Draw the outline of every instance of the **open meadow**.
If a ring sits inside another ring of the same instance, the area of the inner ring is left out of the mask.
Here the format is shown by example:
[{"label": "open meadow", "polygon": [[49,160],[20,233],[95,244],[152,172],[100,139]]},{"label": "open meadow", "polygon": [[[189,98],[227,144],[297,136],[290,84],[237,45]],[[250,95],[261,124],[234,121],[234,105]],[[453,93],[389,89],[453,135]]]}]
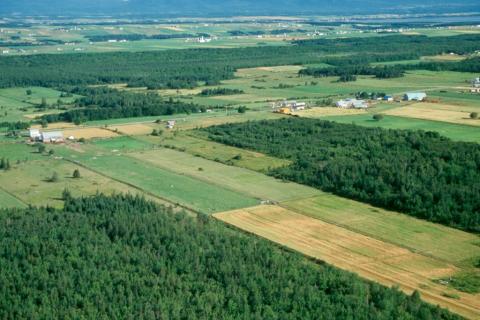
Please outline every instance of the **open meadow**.
[{"label": "open meadow", "polygon": [[98,151],[94,152],[76,149],[72,150],[58,150],[66,159],[112,179],[138,189],[149,195],[163,199],[173,204],[183,206],[194,211],[210,213],[254,205],[260,202],[254,198],[242,195],[213,184],[209,183],[187,176],[182,173],[177,173],[152,165],[145,159],[140,160],[120,153],[117,149],[109,152]]}]

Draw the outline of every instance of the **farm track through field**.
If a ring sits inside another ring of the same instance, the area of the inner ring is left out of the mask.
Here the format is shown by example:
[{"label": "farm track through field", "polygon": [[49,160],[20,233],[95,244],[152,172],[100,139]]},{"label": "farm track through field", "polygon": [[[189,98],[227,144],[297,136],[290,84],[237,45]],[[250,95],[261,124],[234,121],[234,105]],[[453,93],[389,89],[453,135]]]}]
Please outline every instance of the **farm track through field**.
[{"label": "farm track through field", "polygon": [[[418,290],[426,301],[448,308],[468,318],[476,319],[480,317],[480,302],[479,295],[466,294],[431,281],[438,278],[448,276],[458,270],[454,266],[392,244],[384,242],[302,214],[276,206],[259,206],[256,207],[215,214],[214,217],[241,229],[267,239],[316,259],[321,260],[338,267],[356,273],[365,278],[376,281],[388,286],[399,285],[402,290],[409,294],[414,290]],[[447,298],[447,294],[458,295],[459,299]]]}]

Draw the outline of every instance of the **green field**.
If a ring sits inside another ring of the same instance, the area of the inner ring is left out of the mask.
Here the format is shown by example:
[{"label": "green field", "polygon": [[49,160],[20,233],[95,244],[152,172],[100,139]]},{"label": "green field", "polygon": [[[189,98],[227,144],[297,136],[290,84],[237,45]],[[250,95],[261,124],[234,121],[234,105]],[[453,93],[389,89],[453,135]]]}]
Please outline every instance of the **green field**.
[{"label": "green field", "polygon": [[[106,194],[117,193],[123,193],[140,194],[139,190],[120,183],[72,163],[67,162],[53,157],[44,156],[42,160],[35,160],[14,164],[11,170],[0,172],[0,185],[6,190],[24,203],[39,206],[48,206],[60,207],[64,204],[61,198],[63,190],[68,189],[74,196],[84,196],[93,195],[99,191]],[[81,179],[73,179],[72,174],[75,169],[79,169],[81,174]],[[50,179],[55,171],[58,176],[58,182],[48,182],[49,177]],[[0,191],[0,204],[2,199]]]},{"label": "green field", "polygon": [[[22,208],[26,207],[25,203],[24,203],[10,194],[5,191],[1,189],[0,190],[0,209],[5,208]],[[1,173],[0,176],[1,178]]]},{"label": "green field", "polygon": [[59,152],[67,158],[91,169],[98,173],[135,187],[149,194],[166,200],[172,203],[179,204],[192,209],[207,213],[213,213],[238,208],[252,206],[260,202],[253,197],[245,196],[210,183],[186,176],[182,173],[174,173],[170,170],[166,170],[148,163],[146,159],[139,160],[125,155],[115,155],[112,151],[108,154],[101,152],[94,153],[88,152],[74,152],[66,150],[59,150]]},{"label": "green field", "polygon": [[359,115],[336,116],[324,117],[322,119],[343,123],[352,123],[363,126],[372,127],[379,127],[391,129],[419,130],[434,131],[444,136],[456,141],[476,142],[480,144],[480,130],[476,127],[464,125],[446,123],[444,122],[424,120],[385,115],[381,121],[376,121],[372,119],[372,114],[361,114]]},{"label": "green field", "polygon": [[[284,166],[290,163],[288,160],[280,159],[255,152],[250,151],[243,149],[222,145],[212,141],[196,136],[197,132],[193,133],[180,133],[161,140],[162,145],[185,151],[190,154],[223,163],[231,164],[236,166],[258,171],[266,171],[270,168],[274,168]],[[149,141],[153,143],[158,143],[159,139],[157,137],[147,136],[136,138],[145,141]]]},{"label": "green field", "polygon": [[127,136],[116,137],[118,138],[106,139],[102,139],[96,140],[92,142],[93,145],[106,150],[113,151],[121,152],[143,150],[150,149],[154,146],[147,142]]},{"label": "green field", "polygon": [[264,200],[283,201],[312,196],[320,193],[320,191],[304,186],[292,183],[284,182],[251,170],[226,165],[213,161],[194,156],[186,153],[168,149],[159,149],[150,151],[134,153],[129,155],[141,161],[144,161],[156,166],[176,173],[185,175],[250,196]]},{"label": "green field", "polygon": [[23,161],[27,160],[41,159],[42,157],[37,151],[37,149],[24,143],[14,142],[7,142],[1,143],[0,141],[0,158],[5,158],[9,159],[12,165],[16,161]]},{"label": "green field", "polygon": [[[50,88],[38,87],[17,87],[15,88],[10,88],[0,89],[0,122],[6,121],[10,122],[17,121],[25,121],[36,116],[36,114],[55,113],[61,111],[54,109],[48,109],[41,111],[34,106],[41,104],[43,97],[48,105],[55,104],[60,101],[64,104],[70,104],[80,96],[74,95],[71,97],[60,97],[61,92]],[[27,90],[31,90],[31,95],[27,94]]]}]

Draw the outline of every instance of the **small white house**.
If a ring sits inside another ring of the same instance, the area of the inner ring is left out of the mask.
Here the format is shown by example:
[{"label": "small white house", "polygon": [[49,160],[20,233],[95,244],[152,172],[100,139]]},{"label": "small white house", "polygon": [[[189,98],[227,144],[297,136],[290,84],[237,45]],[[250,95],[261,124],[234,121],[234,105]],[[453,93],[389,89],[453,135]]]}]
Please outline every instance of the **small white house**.
[{"label": "small white house", "polygon": [[404,100],[409,101],[423,101],[426,99],[427,95],[426,93],[422,92],[409,92],[404,95]]},{"label": "small white house", "polygon": [[173,129],[176,123],[176,121],[174,120],[168,120],[167,123],[167,128],[169,129]]}]

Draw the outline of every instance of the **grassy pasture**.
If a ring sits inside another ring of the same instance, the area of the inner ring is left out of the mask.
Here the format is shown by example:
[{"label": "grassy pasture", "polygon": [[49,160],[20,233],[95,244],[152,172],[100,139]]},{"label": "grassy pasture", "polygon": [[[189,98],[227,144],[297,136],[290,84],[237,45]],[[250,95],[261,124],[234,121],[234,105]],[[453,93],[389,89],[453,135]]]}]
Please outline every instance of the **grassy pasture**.
[{"label": "grassy pasture", "polygon": [[[23,208],[27,205],[2,189],[0,189],[0,209],[5,208]],[[0,176],[1,178],[1,174],[0,172]]]},{"label": "grassy pasture", "polygon": [[[44,159],[25,162],[14,166],[11,170],[4,172],[0,172],[0,185],[25,203],[38,206],[50,206],[61,207],[63,203],[61,196],[64,189],[69,189],[74,196],[86,196],[95,194],[98,191],[108,194],[114,193],[128,193],[137,194],[139,191],[126,185],[117,182],[79,166],[59,159],[55,159],[51,157],[43,156]],[[59,182],[48,182],[48,179],[52,176],[55,171],[58,174]],[[81,179],[73,179],[72,174],[75,169],[79,169],[81,174]]]},{"label": "grassy pasture", "polygon": [[372,114],[367,113],[358,115],[324,117],[323,119],[343,123],[352,123],[363,126],[372,127],[378,127],[396,129],[433,131],[437,132],[444,136],[456,141],[476,142],[480,142],[480,131],[477,127],[443,122],[409,118],[395,116],[385,115],[384,119],[380,121],[376,121],[372,119]]},{"label": "grassy pasture", "polygon": [[233,166],[230,166],[191,155],[186,153],[168,149],[158,149],[149,151],[128,154],[136,159],[147,162],[154,166],[180,174],[186,175],[202,181],[246,195],[264,200],[283,201],[296,199],[315,195],[321,193],[315,189],[292,183],[280,181],[257,172]]},{"label": "grassy pasture", "polygon": [[120,152],[137,151],[148,149],[152,149],[153,145],[145,141],[136,139],[126,136],[121,136],[116,138],[110,139],[102,139],[93,141],[92,144],[105,150],[112,151],[116,150]]},{"label": "grassy pasture", "polygon": [[[430,280],[443,276],[450,275],[457,270],[454,266],[442,261],[421,255],[398,246],[377,240],[373,238],[277,206],[257,206],[213,215],[218,219],[242,229],[317,259],[323,260],[340,268],[357,273],[361,276],[381,283],[388,286],[397,285],[409,295],[413,290],[418,290],[426,301],[446,307],[467,317],[476,318],[480,317],[480,301],[476,296],[445,287]],[[446,297],[454,295],[460,299],[453,299]]]},{"label": "grassy pasture", "polygon": [[5,143],[0,142],[0,158],[6,158],[10,160],[11,164],[14,164],[15,161],[28,161],[32,160],[41,159],[42,157],[37,151],[37,149],[24,143],[8,142],[3,142]]},{"label": "grassy pasture", "polygon": [[251,197],[245,196],[213,184],[209,183],[187,176],[182,173],[175,173],[170,170],[164,169],[147,162],[148,159],[139,159],[117,153],[112,153],[99,152],[93,153],[88,150],[85,152],[78,152],[63,150],[62,153],[66,158],[79,163],[95,171],[119,181],[138,188],[149,194],[189,208],[207,213],[211,213],[254,205],[259,201]]},{"label": "grassy pasture", "polygon": [[[42,97],[46,99],[47,104],[55,104],[59,98],[64,104],[72,103],[78,96],[60,98],[61,92],[53,89],[41,87],[17,87],[15,88],[10,88],[0,89],[0,121],[24,121],[40,115],[38,110],[34,107],[42,102]],[[46,113],[59,112],[56,110],[47,110],[41,112]],[[31,95],[27,95],[27,90],[31,90]]]},{"label": "grassy pasture", "polygon": [[[192,134],[184,133],[180,133],[161,140],[161,144],[173,146],[177,149],[183,150],[192,155],[224,163],[230,163],[236,166],[258,171],[265,171],[269,169],[287,165],[290,163],[289,161],[269,156],[259,153],[243,149],[227,146],[198,137],[196,137]],[[140,137],[138,138],[153,143],[158,143],[159,139],[156,137]]]}]

